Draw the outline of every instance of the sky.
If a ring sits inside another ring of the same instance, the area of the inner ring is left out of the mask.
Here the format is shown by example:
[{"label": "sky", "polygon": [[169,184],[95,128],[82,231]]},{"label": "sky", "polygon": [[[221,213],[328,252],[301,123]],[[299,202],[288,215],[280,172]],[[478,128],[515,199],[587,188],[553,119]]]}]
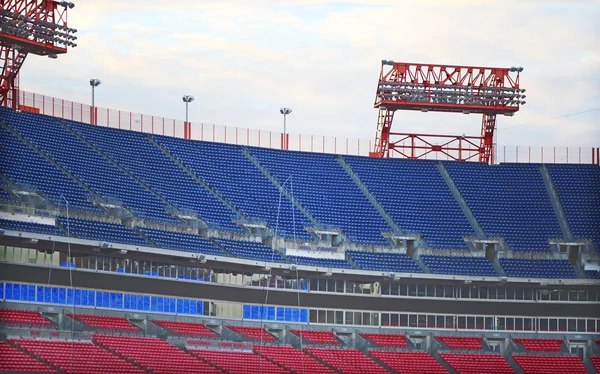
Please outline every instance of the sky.
[{"label": "sky", "polygon": [[[190,121],[282,132],[281,106],[290,107],[294,111],[288,118],[288,132],[374,140],[377,117],[373,104],[382,59],[411,62],[503,67],[522,66],[521,87],[526,89],[527,102],[515,116],[498,118],[498,145],[563,146],[600,147],[600,0],[541,1],[429,0],[412,1],[390,0],[90,0],[73,1],[76,5],[69,13],[69,26],[78,29],[78,46],[55,60],[29,55],[21,72],[21,89],[84,103],[91,101],[89,78],[99,78],[103,83],[96,89],[96,105],[170,118],[185,119],[185,108],[180,96],[188,94],[196,97],[190,108]],[[408,132],[479,135],[481,120],[479,115],[403,112],[396,113],[393,130]]]}]

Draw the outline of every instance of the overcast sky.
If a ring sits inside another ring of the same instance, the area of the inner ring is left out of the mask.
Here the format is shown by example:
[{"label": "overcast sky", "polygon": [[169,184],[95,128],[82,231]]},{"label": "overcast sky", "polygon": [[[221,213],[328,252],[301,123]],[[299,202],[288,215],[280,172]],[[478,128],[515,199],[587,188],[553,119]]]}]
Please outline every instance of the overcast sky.
[{"label": "overcast sky", "polygon": [[[600,146],[600,109],[600,86],[600,1],[510,1],[303,0],[98,0],[76,1],[76,7],[69,12],[69,26],[78,29],[78,46],[56,60],[32,56],[28,57],[21,74],[21,89],[86,103],[90,101],[89,78],[98,78],[103,81],[96,94],[96,105],[179,119],[184,119],[183,93],[197,97],[190,107],[190,121],[281,131],[280,106],[292,107],[293,112],[288,119],[288,132],[321,135],[335,135],[365,139],[374,139],[377,114],[373,104],[381,59],[412,62],[511,67],[524,66],[520,85],[527,90],[527,103],[513,118],[499,117],[499,145]],[[481,118],[474,115],[397,112],[393,128],[400,131],[478,135]],[[588,112],[553,120],[548,119],[584,111]]]}]

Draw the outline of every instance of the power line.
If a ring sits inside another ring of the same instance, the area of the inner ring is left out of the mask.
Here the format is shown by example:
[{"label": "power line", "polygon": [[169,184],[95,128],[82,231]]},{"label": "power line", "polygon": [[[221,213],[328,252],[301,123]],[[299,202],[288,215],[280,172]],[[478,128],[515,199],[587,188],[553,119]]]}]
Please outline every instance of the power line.
[{"label": "power line", "polygon": [[578,112],[568,114],[547,119],[544,119],[527,123],[508,127],[498,129],[500,130],[504,130],[516,128],[542,122],[550,121],[563,118],[595,111],[600,110],[600,106],[599,108],[596,108]]}]

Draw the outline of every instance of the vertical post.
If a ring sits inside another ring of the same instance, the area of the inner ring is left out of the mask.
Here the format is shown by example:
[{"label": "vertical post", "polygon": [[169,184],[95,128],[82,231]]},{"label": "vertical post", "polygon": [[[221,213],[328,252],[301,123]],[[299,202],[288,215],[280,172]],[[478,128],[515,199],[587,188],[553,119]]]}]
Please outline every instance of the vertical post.
[{"label": "vertical post", "polygon": [[213,122],[212,127],[212,141],[215,142],[215,125]]},{"label": "vertical post", "polygon": [[569,154],[568,147],[566,147],[566,163],[569,163],[569,158],[568,160]]},{"label": "vertical post", "polygon": [[95,125],[94,120],[94,115],[93,115],[95,104],[95,87],[93,83],[92,86],[92,106],[90,114],[90,123],[93,125]]},{"label": "vertical post", "polygon": [[554,157],[553,159],[553,163],[556,163],[556,147],[554,147],[553,150]]},{"label": "vertical post", "polygon": [[519,154],[518,150],[518,146],[516,146],[516,162],[518,162],[518,158]]},{"label": "vertical post", "polygon": [[528,162],[531,163],[531,146],[529,146],[528,149],[528,160],[529,158]]},{"label": "vertical post", "polygon": [[578,163],[581,164],[581,147],[578,147]]},{"label": "vertical post", "polygon": [[544,163],[544,154],[543,150],[544,152],[544,148],[542,145],[541,150],[541,163]]},{"label": "vertical post", "polygon": [[288,150],[287,138],[286,121],[287,114],[288,113],[284,112],[284,141],[283,139],[284,150]]},{"label": "vertical post", "polygon": [[325,137],[323,134],[322,141],[322,153],[325,153]]}]

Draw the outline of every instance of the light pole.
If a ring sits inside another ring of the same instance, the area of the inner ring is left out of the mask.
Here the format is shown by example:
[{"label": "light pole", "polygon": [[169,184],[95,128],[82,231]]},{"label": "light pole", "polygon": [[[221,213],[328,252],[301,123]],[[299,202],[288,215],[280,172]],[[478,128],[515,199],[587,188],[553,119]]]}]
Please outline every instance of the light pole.
[{"label": "light pole", "polygon": [[183,95],[182,99],[186,106],[186,113],[184,127],[184,138],[186,139],[190,139],[191,137],[191,126],[189,123],[188,113],[189,102],[190,104],[193,100],[194,102],[194,97],[190,95]]},{"label": "light pole", "polygon": [[89,83],[92,88],[92,115],[91,124],[96,124],[96,118],[95,99],[95,87],[99,86],[102,82],[98,79],[90,79]]},{"label": "light pole", "polygon": [[280,113],[283,114],[284,118],[284,122],[283,141],[283,149],[286,150],[288,149],[287,139],[286,120],[287,115],[289,115],[292,111],[292,109],[291,108],[287,108],[284,107],[280,108]]}]

